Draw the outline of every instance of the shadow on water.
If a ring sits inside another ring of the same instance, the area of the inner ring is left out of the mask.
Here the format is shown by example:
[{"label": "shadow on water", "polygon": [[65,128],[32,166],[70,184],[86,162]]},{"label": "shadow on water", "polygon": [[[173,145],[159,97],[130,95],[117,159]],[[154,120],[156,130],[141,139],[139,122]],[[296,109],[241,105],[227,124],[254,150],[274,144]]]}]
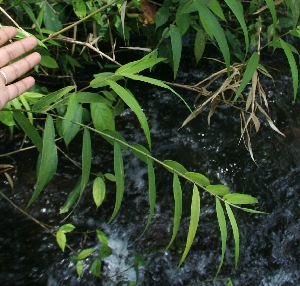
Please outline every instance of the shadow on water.
[{"label": "shadow on water", "polygon": [[[221,183],[230,187],[232,191],[251,194],[259,199],[259,209],[269,213],[265,215],[257,215],[235,211],[241,234],[241,255],[238,268],[234,270],[234,252],[233,239],[229,231],[226,260],[216,285],[225,285],[225,278],[231,277],[235,285],[285,286],[300,285],[300,210],[299,206],[300,144],[300,103],[293,104],[287,94],[292,95],[290,78],[279,78],[274,83],[266,81],[271,114],[278,128],[285,134],[285,138],[271,130],[265,122],[258,135],[253,135],[252,143],[257,166],[251,159],[243,144],[238,144],[240,134],[239,115],[232,108],[218,107],[209,127],[204,113],[185,128],[177,130],[189,112],[178,99],[165,91],[135,87],[135,93],[149,119],[153,141],[153,153],[160,159],[175,159],[192,171],[198,171],[208,176],[213,183]],[[164,250],[172,234],[173,200],[170,175],[156,166],[157,192],[158,199],[154,217],[147,233],[137,240],[145,225],[148,216],[147,173],[146,167],[127,152],[124,156],[126,180],[126,192],[120,213],[111,225],[106,224],[112,212],[112,203],[106,203],[98,212],[93,205],[90,185],[80,205],[67,221],[74,224],[78,232],[84,232],[89,229],[101,228],[107,233],[113,254],[105,260],[103,270],[108,276],[114,275],[120,286],[122,280],[135,280],[136,274],[132,267],[135,253],[141,254],[147,263],[139,269],[139,285],[212,285],[220,257],[220,237],[213,202],[208,195],[202,194],[200,226],[190,254],[181,268],[176,268],[184,247],[189,219],[189,198],[191,186],[183,185],[185,210],[182,219],[183,223],[173,247],[169,251]],[[0,199],[0,285],[115,285],[111,282],[96,280],[87,270],[81,279],[77,278],[74,264],[69,260],[68,251],[64,254],[58,249],[54,237],[39,226],[22,215],[5,201]],[[63,219],[57,213],[81,172],[62,159],[56,176],[30,211],[32,215],[52,226]],[[14,176],[16,187],[12,193],[7,186],[5,191],[18,205],[25,206],[33,189],[36,157],[36,152],[22,152],[12,158],[18,169]],[[131,143],[144,141],[134,115],[127,111],[122,114],[117,127]],[[112,150],[95,136],[93,140],[94,149],[93,166],[96,170],[111,170]],[[70,243],[76,242],[75,249],[96,245],[95,234],[79,234],[70,235]],[[206,75],[191,67],[188,74],[181,73],[179,81],[197,81]],[[80,161],[76,142],[70,145],[71,154]],[[108,201],[113,199],[113,185],[109,189]],[[184,94],[186,98],[192,102],[192,95]]]}]

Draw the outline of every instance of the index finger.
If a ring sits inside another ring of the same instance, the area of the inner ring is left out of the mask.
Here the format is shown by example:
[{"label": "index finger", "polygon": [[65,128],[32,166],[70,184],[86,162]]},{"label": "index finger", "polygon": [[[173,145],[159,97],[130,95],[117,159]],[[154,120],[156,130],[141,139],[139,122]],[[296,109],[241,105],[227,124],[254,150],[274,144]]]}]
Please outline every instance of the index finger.
[{"label": "index finger", "polygon": [[0,62],[0,67],[2,67],[9,63],[11,61],[19,57],[20,56],[36,47],[38,42],[36,38],[31,36],[17,41],[7,45],[0,48],[0,55],[1,53]]}]

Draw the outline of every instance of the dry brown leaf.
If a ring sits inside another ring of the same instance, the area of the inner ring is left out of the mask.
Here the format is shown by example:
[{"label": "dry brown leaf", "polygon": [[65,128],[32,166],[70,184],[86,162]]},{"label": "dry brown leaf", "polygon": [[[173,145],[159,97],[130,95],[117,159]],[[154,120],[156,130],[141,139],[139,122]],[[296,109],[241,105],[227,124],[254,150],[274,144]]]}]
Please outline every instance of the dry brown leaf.
[{"label": "dry brown leaf", "polygon": [[211,117],[214,113],[217,105],[219,102],[219,101],[216,97],[214,100],[213,98],[213,102],[212,100],[210,111],[208,115],[208,125],[210,125],[210,121]]}]

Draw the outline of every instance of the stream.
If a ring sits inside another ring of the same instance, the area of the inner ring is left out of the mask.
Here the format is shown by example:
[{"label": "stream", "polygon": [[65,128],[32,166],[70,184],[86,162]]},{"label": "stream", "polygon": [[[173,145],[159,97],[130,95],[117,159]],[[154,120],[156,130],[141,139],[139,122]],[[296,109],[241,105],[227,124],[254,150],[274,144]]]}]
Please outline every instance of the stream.
[{"label": "stream", "polygon": [[[234,268],[234,245],[230,226],[228,230],[227,250],[222,270],[215,281],[215,285],[226,285],[226,279],[230,276],[234,285],[275,286],[300,286],[300,206],[299,190],[300,164],[300,110],[299,99],[293,104],[291,80],[288,76],[277,75],[274,80],[264,79],[263,84],[268,96],[271,117],[276,125],[287,137],[282,136],[271,129],[265,120],[258,134],[252,133],[252,147],[256,163],[254,163],[240,138],[240,114],[231,107],[218,106],[209,127],[207,123],[207,109],[183,129],[179,128],[189,112],[182,102],[170,92],[149,87],[137,86],[133,90],[149,121],[153,143],[153,154],[161,160],[169,159],[176,160],[185,166],[188,170],[203,173],[214,183],[226,184],[233,192],[250,194],[260,201],[255,208],[268,214],[252,214],[234,210],[239,227],[241,243],[238,267]],[[124,156],[126,189],[120,212],[112,224],[106,224],[113,210],[113,184],[108,189],[107,201],[98,211],[93,203],[90,183],[80,204],[65,223],[73,223],[79,233],[67,237],[75,249],[98,246],[95,233],[80,233],[98,228],[104,231],[108,237],[112,255],[105,259],[102,271],[112,279],[96,279],[86,268],[82,277],[78,279],[74,264],[69,258],[69,249],[63,253],[58,247],[54,237],[1,198],[0,203],[0,285],[46,285],[50,286],[67,285],[125,285],[122,281],[136,281],[136,272],[132,267],[135,254],[140,255],[146,264],[139,266],[138,285],[161,286],[213,285],[221,254],[221,243],[213,199],[207,194],[201,194],[201,214],[199,227],[190,253],[181,267],[177,268],[184,248],[189,221],[191,186],[183,183],[184,210],[178,236],[170,250],[165,250],[172,235],[173,209],[172,176],[156,165],[157,203],[154,216],[146,233],[139,238],[146,224],[149,211],[147,184],[147,167],[130,153],[126,152]],[[30,214],[43,222],[52,226],[57,225],[66,217],[58,214],[59,210],[80,174],[79,170],[62,157],[56,177],[45,189],[42,195],[29,210]],[[15,187],[12,192],[2,174],[0,183],[5,194],[19,206],[24,207],[33,192],[37,151],[32,150],[19,153],[9,158],[1,158],[0,162],[16,165],[11,174],[15,182]],[[112,171],[112,148],[95,135],[93,139],[93,168],[97,171]],[[117,127],[129,142],[146,142],[133,113],[126,110],[119,118]],[[188,72],[180,72],[178,82],[196,83],[205,77],[216,66],[204,61],[205,67],[203,72],[193,66],[185,67]],[[23,138],[15,135],[12,142],[3,142],[2,138],[9,138],[1,129],[1,153],[18,148]],[[70,145],[69,155],[80,162],[80,138]],[[195,96],[183,90],[181,94],[191,105]],[[279,67],[287,70],[281,74],[289,74],[287,67]]]}]

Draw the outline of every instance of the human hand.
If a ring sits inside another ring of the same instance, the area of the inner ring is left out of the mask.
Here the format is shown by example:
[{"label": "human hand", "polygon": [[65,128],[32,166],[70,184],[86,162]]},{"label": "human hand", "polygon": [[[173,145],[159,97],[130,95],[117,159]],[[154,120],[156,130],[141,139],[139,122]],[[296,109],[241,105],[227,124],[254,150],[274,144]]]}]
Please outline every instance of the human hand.
[{"label": "human hand", "polygon": [[36,52],[30,54],[12,63],[9,63],[13,60],[19,57],[33,49],[37,44],[37,40],[33,37],[29,37],[4,45],[17,34],[17,30],[13,27],[7,27],[3,28],[0,28],[0,98],[0,110],[9,101],[15,98],[23,93],[33,86],[35,82],[34,78],[30,76],[24,78],[18,81],[14,82],[14,81],[27,72],[40,62],[41,58],[40,54]]}]

